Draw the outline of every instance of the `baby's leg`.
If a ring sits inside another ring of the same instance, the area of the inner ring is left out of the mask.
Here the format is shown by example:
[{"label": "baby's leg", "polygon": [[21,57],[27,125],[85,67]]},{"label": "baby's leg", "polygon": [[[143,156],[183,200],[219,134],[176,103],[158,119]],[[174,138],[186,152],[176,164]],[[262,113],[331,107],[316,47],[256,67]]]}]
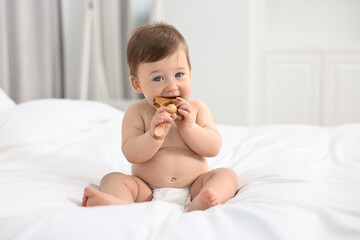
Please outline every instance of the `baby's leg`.
[{"label": "baby's leg", "polygon": [[152,198],[152,189],[143,181],[138,177],[126,175],[121,173],[109,173],[102,178],[100,185],[100,191],[92,188],[87,187],[84,191],[84,195],[82,205],[85,206],[98,206],[102,205],[125,204],[129,204],[135,202],[141,202],[150,201]]},{"label": "baby's leg", "polygon": [[238,179],[236,173],[230,169],[224,168],[221,168],[202,174],[195,180],[190,189],[190,193],[192,200],[189,206],[188,211],[203,210],[223,203],[234,197],[238,189]]}]

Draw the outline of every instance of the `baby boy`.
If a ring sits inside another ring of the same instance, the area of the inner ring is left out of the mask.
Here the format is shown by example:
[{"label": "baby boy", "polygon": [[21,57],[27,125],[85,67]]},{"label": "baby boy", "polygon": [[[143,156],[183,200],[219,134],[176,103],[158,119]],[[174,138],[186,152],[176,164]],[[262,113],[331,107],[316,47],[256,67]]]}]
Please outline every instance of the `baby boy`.
[{"label": "baby boy", "polygon": [[[124,116],[122,126],[122,150],[125,157],[132,165],[132,175],[127,175],[117,172],[107,174],[102,178],[99,190],[88,187],[84,189],[83,206],[92,206],[116,204],[126,204],[149,201],[153,199],[166,199],[181,204],[186,207],[187,211],[202,210],[221,204],[234,197],[238,189],[238,178],[234,171],[225,167],[209,171],[206,157],[213,157],[217,155],[221,147],[222,139],[215,125],[210,111],[204,103],[190,98],[191,88],[191,67],[187,43],[181,33],[173,27],[164,23],[156,23],[139,27],[133,33],[127,45],[127,60],[130,71],[130,81],[134,90],[138,93],[143,94],[145,98],[129,107]],[[176,113],[169,113],[169,107],[165,106],[156,108],[153,101],[157,97],[174,99],[177,109]],[[163,132],[161,136],[154,135],[154,131],[160,125],[164,126]],[[181,114],[181,118],[176,117]]]}]

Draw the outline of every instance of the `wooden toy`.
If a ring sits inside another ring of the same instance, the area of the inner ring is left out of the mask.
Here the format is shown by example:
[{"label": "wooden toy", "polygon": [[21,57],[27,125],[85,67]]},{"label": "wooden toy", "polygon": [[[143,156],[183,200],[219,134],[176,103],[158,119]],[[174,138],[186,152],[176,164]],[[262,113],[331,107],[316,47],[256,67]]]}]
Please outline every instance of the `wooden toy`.
[{"label": "wooden toy", "polygon": [[[154,105],[156,108],[167,107],[170,109],[166,112],[169,114],[177,113],[177,116],[175,120],[180,120],[184,117],[182,115],[177,112],[177,108],[176,105],[179,101],[175,98],[155,97],[154,100]],[[165,123],[163,123],[155,127],[154,134],[154,135],[156,138],[160,138],[164,133]]]}]

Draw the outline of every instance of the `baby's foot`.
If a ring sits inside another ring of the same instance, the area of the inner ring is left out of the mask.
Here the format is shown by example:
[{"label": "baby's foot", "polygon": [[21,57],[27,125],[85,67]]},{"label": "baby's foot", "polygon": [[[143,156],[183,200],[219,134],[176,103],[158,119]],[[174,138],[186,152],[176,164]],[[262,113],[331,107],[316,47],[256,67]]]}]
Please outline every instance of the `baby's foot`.
[{"label": "baby's foot", "polygon": [[218,198],[211,189],[207,189],[197,195],[192,201],[189,205],[188,212],[196,210],[205,210],[209,208],[220,204]]},{"label": "baby's foot", "polygon": [[88,206],[86,207],[93,206],[111,205],[114,204],[122,204],[121,200],[111,195],[97,190],[89,187],[86,187],[84,190],[84,194],[82,202],[82,206]]}]

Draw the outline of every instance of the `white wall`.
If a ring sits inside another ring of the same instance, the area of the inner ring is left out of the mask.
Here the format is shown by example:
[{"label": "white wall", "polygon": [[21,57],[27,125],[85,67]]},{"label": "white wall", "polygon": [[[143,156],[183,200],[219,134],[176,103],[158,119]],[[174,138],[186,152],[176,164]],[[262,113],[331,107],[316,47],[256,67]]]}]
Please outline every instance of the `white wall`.
[{"label": "white wall", "polygon": [[248,26],[249,22],[248,0],[225,0],[221,1],[215,0],[161,0],[155,1],[156,5],[154,20],[163,20],[173,25],[180,30],[188,42],[190,53],[190,58],[192,66],[192,98],[204,101],[211,108],[216,123],[233,124],[246,124],[248,120],[247,117],[248,95],[247,86],[248,64]]},{"label": "white wall", "polygon": [[311,1],[297,0],[286,1],[282,0],[266,0],[265,28],[264,39],[269,45],[283,45],[293,47],[296,45],[297,47],[326,48],[343,48],[345,44],[350,48],[359,44],[360,40],[360,0],[315,0]]}]

